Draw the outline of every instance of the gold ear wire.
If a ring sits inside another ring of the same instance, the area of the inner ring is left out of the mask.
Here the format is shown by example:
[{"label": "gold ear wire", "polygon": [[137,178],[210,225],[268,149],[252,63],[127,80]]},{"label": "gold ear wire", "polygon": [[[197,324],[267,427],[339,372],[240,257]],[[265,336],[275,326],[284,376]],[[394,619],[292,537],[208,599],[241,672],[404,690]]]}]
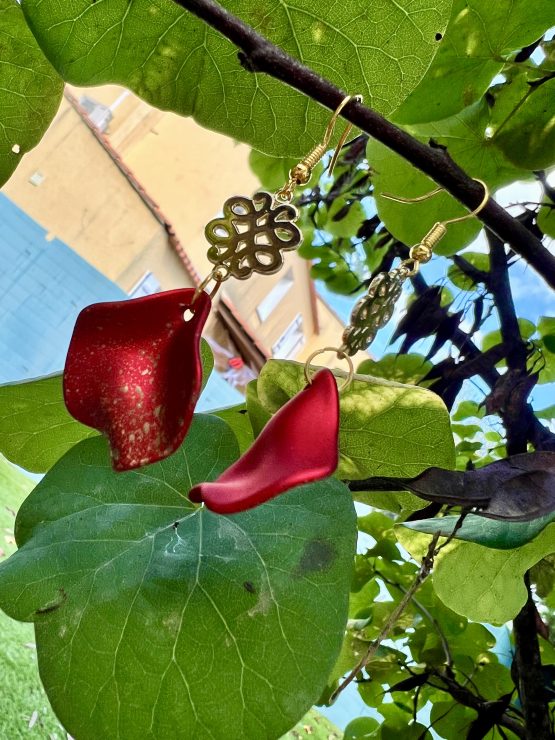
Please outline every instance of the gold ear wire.
[{"label": "gold ear wire", "polygon": [[[437,222],[432,227],[428,233],[422,238],[418,245],[412,246],[410,257],[420,262],[427,262],[431,257],[431,253],[433,249],[440,240],[447,232],[447,225],[464,221],[476,216],[484,209],[490,197],[490,192],[486,183],[480,179],[474,177],[474,181],[482,185],[484,191],[484,195],[479,205],[469,213],[462,216]],[[381,194],[385,199],[408,204],[422,202],[445,190],[443,187],[439,187],[427,193],[413,198],[406,198],[383,192]]]},{"label": "gold ear wire", "polygon": [[[324,138],[326,149],[332,136],[337,119],[344,107],[352,100],[359,102],[363,101],[363,95],[356,95],[354,96],[346,96],[334,113],[328,125]],[[334,169],[341,150],[345,143],[349,134],[353,128],[353,124],[348,123],[336,147],[328,168],[328,174],[331,175]]]},{"label": "gold ear wire", "polygon": [[[289,172],[289,178],[287,182],[275,195],[276,199],[282,202],[291,202],[295,188],[299,185],[304,185],[309,182],[313,169],[326,153],[334,131],[337,120],[345,106],[352,100],[362,101],[362,95],[348,95],[342,101],[334,112],[326,128],[322,141]],[[341,150],[352,128],[352,124],[348,123],[338,143],[328,168],[328,174],[332,173]]]},{"label": "gold ear wire", "polygon": [[[471,212],[463,216],[450,219],[438,222],[445,226],[450,224],[467,220],[476,216],[484,209],[490,197],[490,192],[486,183],[479,178],[473,178],[475,182],[481,184],[484,190],[484,195],[480,204]],[[381,196],[389,200],[407,204],[422,202],[442,192],[445,192],[445,188],[439,187],[427,193],[413,198],[407,198],[394,195],[390,193],[382,192]]]}]

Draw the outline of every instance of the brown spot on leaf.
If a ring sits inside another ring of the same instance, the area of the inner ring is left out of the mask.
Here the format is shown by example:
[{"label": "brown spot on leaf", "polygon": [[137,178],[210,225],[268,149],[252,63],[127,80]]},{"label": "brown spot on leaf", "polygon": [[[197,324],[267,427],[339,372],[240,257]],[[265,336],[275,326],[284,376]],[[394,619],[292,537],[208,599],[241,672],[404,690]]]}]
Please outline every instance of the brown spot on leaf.
[{"label": "brown spot on leaf", "polygon": [[306,575],[321,572],[327,570],[331,567],[337,556],[337,552],[335,546],[328,541],[315,539],[308,542],[305,547],[298,566],[297,571],[298,575]]}]

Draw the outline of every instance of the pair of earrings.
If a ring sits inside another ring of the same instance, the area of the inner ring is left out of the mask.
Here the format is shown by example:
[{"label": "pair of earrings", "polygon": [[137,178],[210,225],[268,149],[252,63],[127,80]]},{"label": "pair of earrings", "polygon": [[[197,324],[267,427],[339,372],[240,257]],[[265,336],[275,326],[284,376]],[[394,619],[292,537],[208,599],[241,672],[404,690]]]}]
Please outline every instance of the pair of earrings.
[{"label": "pair of earrings", "polygon": [[[250,198],[235,196],[225,202],[222,217],[209,222],[204,232],[211,245],[206,253],[214,268],[196,289],[179,289],[127,301],[95,304],[84,309],[77,319],[64,370],[64,399],[69,412],[79,421],[98,430],[109,438],[114,470],[126,471],[164,459],[180,446],[187,433],[201,388],[200,338],[215,295],[222,283],[232,276],[243,281],[256,273],[273,275],[283,266],[283,252],[295,249],[303,238],[296,223],[298,212],[292,201],[296,188],[308,184],[314,167],[327,152],[338,116],[353,98],[348,95],[334,112],[321,143],[290,171],[288,180],[275,195],[262,191]],[[190,490],[189,497],[220,513],[231,513],[253,507],[293,487],[332,475],[338,465],[339,393],[334,374],[324,367],[311,378],[311,362],[320,352],[331,351],[348,362],[349,372],[342,389],[352,381],[354,371],[351,356],[368,347],[379,328],[389,321],[405,280],[416,274],[421,264],[430,260],[433,248],[446,232],[447,224],[477,215],[490,197],[484,182],[485,198],[477,209],[466,216],[436,224],[398,267],[373,278],[366,295],[357,302],[339,348],[318,349],[305,363],[307,386],[274,415],[244,455],[214,482],[201,484]],[[330,174],[351,128],[349,123],[341,137],[330,164]],[[411,201],[386,195],[402,202],[414,202],[431,196],[441,189]],[[206,290],[211,282],[214,286],[209,294]]]}]

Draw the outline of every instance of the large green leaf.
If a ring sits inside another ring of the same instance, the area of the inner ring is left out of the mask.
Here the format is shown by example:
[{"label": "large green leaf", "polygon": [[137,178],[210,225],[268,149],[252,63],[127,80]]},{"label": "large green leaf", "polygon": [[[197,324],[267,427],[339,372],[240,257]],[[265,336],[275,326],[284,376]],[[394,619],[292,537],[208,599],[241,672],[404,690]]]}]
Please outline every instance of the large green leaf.
[{"label": "large green leaf", "polygon": [[474,621],[502,624],[513,618],[526,602],[527,592],[524,580],[525,572],[547,555],[555,551],[555,524],[551,523],[531,542],[510,550],[497,550],[472,543],[458,542],[439,561],[434,569],[433,582],[437,595],[448,607]]},{"label": "large green leaf", "polygon": [[0,0],[0,186],[6,182],[17,166],[22,156],[39,142],[55,114],[62,96],[63,82],[43,54],[27,25],[17,0]]},{"label": "large green leaf", "polygon": [[[82,85],[117,82],[127,86],[155,106],[195,117],[200,124],[246,142],[263,152],[279,156],[302,155],[321,136],[330,114],[279,81],[241,70],[234,45],[170,0],[64,0],[24,0],[23,8],[32,29],[49,58],[67,81]],[[451,9],[451,0],[381,0],[370,4],[365,0],[320,4],[316,9],[312,0],[298,0],[294,3],[274,0],[262,6],[249,0],[226,0],[225,7],[287,51],[346,90],[364,95],[367,102],[384,114],[390,114],[416,86],[428,68],[437,48],[436,34],[445,32]]]},{"label": "large green leaf", "polygon": [[476,515],[468,515],[460,528],[454,530],[460,518],[456,516],[448,516],[441,518],[426,519],[403,523],[411,530],[432,534],[439,532],[442,536],[449,537],[453,532],[456,539],[465,540],[491,548],[505,550],[518,547],[534,539],[549,524],[555,520],[555,512],[527,522],[507,522],[492,520]]},{"label": "large green leaf", "polygon": [[455,0],[449,25],[430,68],[420,83],[395,114],[395,119],[402,123],[416,123],[442,119],[451,116],[479,99],[513,53],[539,39],[547,29],[553,25],[553,0],[537,0],[531,13],[529,0]]},{"label": "large green leaf", "polygon": [[[57,374],[47,377],[14,383],[10,383],[0,386],[0,451],[7,459],[25,469],[37,473],[45,473],[69,449],[83,439],[99,433],[77,421],[67,412],[63,398],[62,375]],[[202,338],[201,343],[201,358],[203,370],[203,389],[214,366],[213,354],[208,343]]]},{"label": "large green leaf", "polygon": [[[408,198],[422,195],[436,188],[435,183],[401,157],[374,139],[370,139],[367,148],[368,159],[374,171],[373,180],[378,213],[390,232],[397,238],[408,245],[418,243],[435,222],[461,216],[469,212],[445,192],[421,203],[405,204],[396,202],[381,196],[384,192]],[[482,100],[445,120],[406,127],[408,131],[426,144],[431,138],[437,144],[446,147],[451,157],[473,177],[485,181],[491,191],[517,178],[521,179],[528,176],[524,170],[519,170],[496,146],[490,135],[490,111],[486,101]],[[476,235],[481,227],[477,219],[470,220],[450,226],[447,234],[434,250],[437,254],[450,255],[467,245]]]},{"label": "large green leaf", "polygon": [[[450,467],[454,466],[454,450],[448,413],[440,397],[422,388],[394,383],[381,378],[356,375],[354,381],[340,396],[340,459],[337,476],[346,479],[361,479],[378,475],[399,477],[417,475],[429,466]],[[274,413],[285,403],[305,386],[304,365],[282,360],[270,360],[264,365],[257,382],[258,400],[269,413]]]},{"label": "large green leaf", "polygon": [[99,432],[75,421],[67,411],[63,400],[62,383],[62,376],[58,374],[45,378],[0,386],[0,452],[10,461],[32,472],[39,473],[46,472],[67,450],[80,441]]},{"label": "large green leaf", "polygon": [[225,423],[213,416],[196,417],[184,445],[171,458],[141,470],[115,474],[110,468],[106,442],[98,436],[73,447],[40,483],[21,508],[15,532],[20,550],[0,567],[0,605],[15,619],[35,622],[40,673],[54,709],[70,733],[81,740],[104,738],[221,738],[279,737],[298,721],[319,696],[340,649],[344,631],[356,533],[356,519],[348,489],[333,479],[293,490],[275,500],[243,514],[223,517],[191,504],[185,497],[192,484],[218,476],[238,455],[237,441]]}]

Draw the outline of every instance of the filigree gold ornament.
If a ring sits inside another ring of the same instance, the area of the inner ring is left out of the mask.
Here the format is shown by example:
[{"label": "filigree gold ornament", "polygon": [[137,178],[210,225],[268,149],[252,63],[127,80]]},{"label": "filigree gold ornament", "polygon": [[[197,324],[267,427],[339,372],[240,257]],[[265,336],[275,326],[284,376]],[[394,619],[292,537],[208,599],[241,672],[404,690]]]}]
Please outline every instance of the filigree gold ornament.
[{"label": "filigree gold ornament", "polygon": [[257,193],[251,198],[240,196],[233,196],[226,201],[223,208],[223,217],[214,219],[206,225],[205,236],[212,246],[207,250],[207,258],[216,266],[225,266],[228,270],[229,275],[242,280],[247,279],[254,272],[265,274],[274,274],[282,267],[284,259],[282,253],[296,248],[302,242],[302,234],[295,222],[298,216],[298,210],[292,205],[277,202],[271,194],[263,191]]}]

